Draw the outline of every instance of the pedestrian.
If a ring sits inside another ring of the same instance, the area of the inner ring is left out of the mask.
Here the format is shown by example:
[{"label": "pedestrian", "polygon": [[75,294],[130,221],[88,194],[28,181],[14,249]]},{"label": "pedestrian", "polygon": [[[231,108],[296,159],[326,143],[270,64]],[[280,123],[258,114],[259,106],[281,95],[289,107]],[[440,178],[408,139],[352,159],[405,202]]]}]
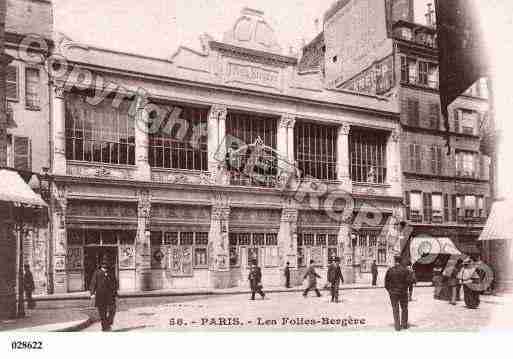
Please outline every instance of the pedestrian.
[{"label": "pedestrian", "polygon": [[35,302],[33,299],[32,295],[35,288],[34,279],[33,280],[33,275],[31,272],[30,267],[28,264],[24,264],[24,268],[23,285],[25,295],[27,302],[28,308],[30,309],[34,309],[35,307]]},{"label": "pedestrian", "polygon": [[318,290],[317,285],[317,278],[322,278],[317,274],[315,270],[314,264],[314,260],[310,260],[310,266],[308,267],[304,276],[304,279],[308,278],[308,285],[304,292],[303,291],[303,295],[305,298],[310,290],[314,290],[316,292],[317,296],[317,297],[321,297],[320,291]]},{"label": "pedestrian", "polygon": [[257,266],[257,262],[256,261],[252,261],[249,274],[248,279],[250,283],[251,293],[251,300],[255,300],[255,293],[259,293],[263,300],[264,298],[265,300],[265,294],[263,291],[262,279],[262,275],[261,268]]},{"label": "pedestrian", "polygon": [[408,297],[409,301],[412,301],[413,299],[413,291],[414,285],[417,281],[415,274],[415,272],[412,266],[410,261],[407,268],[410,272],[411,278],[412,279],[408,287]]},{"label": "pedestrian", "polygon": [[290,270],[289,266],[290,264],[291,263],[287,262],[284,270],[285,282],[285,286],[286,288],[290,288]]},{"label": "pedestrian", "polygon": [[433,275],[432,280],[434,288],[434,299],[438,300],[442,299],[443,279],[442,272],[442,268],[438,266],[437,266],[433,268]]},{"label": "pedestrian", "polygon": [[378,269],[376,262],[376,260],[373,260],[373,262],[371,266],[372,280],[372,286],[376,286],[377,285]]},{"label": "pedestrian", "polygon": [[90,288],[91,298],[95,298],[95,305],[98,309],[99,316],[101,321],[102,331],[110,331],[113,324],[114,318],[116,311],[116,298],[118,294],[118,282],[112,268],[111,268],[108,260],[104,259],[101,263],[100,269],[96,270],[92,277]]},{"label": "pedestrian", "polygon": [[458,277],[462,267],[463,260],[460,257],[456,262],[449,275],[448,285],[450,290],[450,294],[451,294],[449,303],[452,305],[456,305],[456,301],[460,299],[458,295],[461,287]]},{"label": "pedestrian", "polygon": [[472,262],[469,257],[463,261],[463,268],[459,274],[460,284],[461,282],[464,292],[464,301],[467,308],[472,309],[477,309],[480,304],[480,287],[479,289],[480,278],[474,266],[472,266]]},{"label": "pedestrian", "polygon": [[344,281],[340,266],[340,258],[336,257],[330,265],[328,269],[328,281],[331,286],[331,302],[339,303],[339,289],[340,283],[343,283]]},{"label": "pedestrian", "polygon": [[[408,323],[408,287],[413,280],[411,272],[406,267],[405,262],[402,262],[400,256],[396,256],[394,259],[395,263],[394,267],[387,270],[385,277],[385,287],[389,294],[393,313],[395,330],[398,331],[409,328]],[[399,306],[401,309],[401,313],[399,313]]]}]

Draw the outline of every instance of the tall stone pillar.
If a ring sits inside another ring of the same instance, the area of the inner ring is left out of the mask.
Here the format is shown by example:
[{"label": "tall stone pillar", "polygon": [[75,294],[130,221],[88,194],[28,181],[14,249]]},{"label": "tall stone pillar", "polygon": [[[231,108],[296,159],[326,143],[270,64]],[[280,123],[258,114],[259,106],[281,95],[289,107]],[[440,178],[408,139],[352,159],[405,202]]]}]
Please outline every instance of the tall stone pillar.
[{"label": "tall stone pillar", "polygon": [[341,265],[345,283],[355,283],[355,271],[353,253],[353,249],[351,243],[351,234],[350,227],[347,223],[342,223],[339,229],[338,236],[338,241],[339,247],[343,253],[341,257]]},{"label": "tall stone pillar", "polygon": [[150,230],[151,206],[151,193],[149,190],[143,189],[138,192],[138,224],[136,238],[136,288],[143,291],[152,289],[151,266]]},{"label": "tall stone pillar", "polygon": [[284,114],[281,118],[278,124],[277,135],[277,151],[279,156],[278,161],[278,171],[279,187],[284,188],[287,184],[292,186],[291,182],[295,177],[294,143],[293,133],[294,135],[295,117],[289,114]]},{"label": "tall stone pillar", "polygon": [[339,127],[337,137],[337,179],[339,183],[339,189],[351,193],[352,191],[352,182],[350,176],[349,165],[350,167],[349,158],[349,140],[350,124],[344,123]]},{"label": "tall stone pillar", "polygon": [[401,162],[400,139],[401,133],[399,129],[395,129],[390,135],[387,144],[386,152],[387,174],[387,184],[391,185],[390,191],[390,195],[393,196],[402,197],[401,176],[402,176],[401,167]]},{"label": "tall stone pillar", "polygon": [[50,293],[66,293],[68,288],[67,281],[66,263],[67,247],[67,233],[66,222],[67,196],[68,190],[66,186],[53,183],[52,186],[52,208],[51,212],[52,230],[52,237],[50,246],[50,264],[49,273],[53,277],[49,279],[52,288],[48,288]]},{"label": "tall stone pillar", "polygon": [[66,175],[66,157],[65,146],[66,142],[65,133],[65,92],[63,87],[60,87],[54,84],[50,95],[52,103],[52,122],[53,134],[52,132],[53,148],[51,151],[52,155],[52,173],[55,175]]},{"label": "tall stone pillar", "polygon": [[209,113],[207,131],[208,129],[208,169],[211,175],[211,179],[214,184],[227,184],[228,178],[225,169],[226,147],[225,137],[226,135],[226,127],[227,107],[220,105],[213,105]]},{"label": "tall stone pillar", "polygon": [[211,221],[209,235],[209,243],[210,261],[209,266],[211,277],[211,286],[214,288],[228,288],[230,285],[229,247],[229,220],[230,210],[229,199],[223,194],[216,194],[212,200]]},{"label": "tall stone pillar", "polygon": [[[289,263],[291,278],[291,284],[300,284],[301,282],[298,271],[297,248],[297,231],[298,209],[286,204],[282,210],[282,214],[280,223],[280,227],[278,235],[278,243],[282,259],[280,265],[283,268],[288,261]],[[292,203],[292,199],[290,199],[286,202]]]},{"label": "tall stone pillar", "polygon": [[149,154],[149,134],[148,123],[149,125],[148,112],[143,108],[144,104],[139,102],[135,117],[135,154],[137,170],[137,179],[141,181],[151,181],[151,171],[148,154]]}]

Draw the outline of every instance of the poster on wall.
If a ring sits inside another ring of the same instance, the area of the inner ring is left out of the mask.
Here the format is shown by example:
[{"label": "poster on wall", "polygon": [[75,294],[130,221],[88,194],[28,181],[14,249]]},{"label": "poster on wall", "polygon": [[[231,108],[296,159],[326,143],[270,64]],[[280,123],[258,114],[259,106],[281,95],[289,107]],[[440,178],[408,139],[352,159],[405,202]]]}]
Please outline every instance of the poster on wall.
[{"label": "poster on wall", "polygon": [[119,268],[122,269],[131,269],[135,267],[135,250],[133,245],[120,245],[119,248]]},{"label": "poster on wall", "polygon": [[66,264],[67,270],[73,271],[77,271],[83,269],[83,247],[79,246],[70,246],[67,250],[67,262]]},{"label": "poster on wall", "polygon": [[171,246],[169,249],[169,270],[172,276],[178,276],[176,277],[185,276],[193,276],[193,265],[192,246]]},{"label": "poster on wall", "polygon": [[162,269],[166,267],[166,247],[164,246],[152,246],[151,249],[151,268],[154,269]]},{"label": "poster on wall", "polygon": [[55,255],[55,264],[54,266],[56,271],[63,271],[67,268],[65,266],[66,260],[66,256],[62,255]]}]

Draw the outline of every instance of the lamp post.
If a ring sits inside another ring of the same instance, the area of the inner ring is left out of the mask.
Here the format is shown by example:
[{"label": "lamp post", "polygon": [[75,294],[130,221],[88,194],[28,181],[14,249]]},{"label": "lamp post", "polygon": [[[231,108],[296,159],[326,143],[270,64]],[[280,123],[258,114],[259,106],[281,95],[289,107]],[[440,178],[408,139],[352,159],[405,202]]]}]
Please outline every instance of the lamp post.
[{"label": "lamp post", "polygon": [[18,300],[17,317],[21,318],[25,317],[24,294],[24,258],[23,254],[24,224],[24,206],[25,205],[21,204],[17,211],[15,209],[16,223],[18,235],[18,277]]}]

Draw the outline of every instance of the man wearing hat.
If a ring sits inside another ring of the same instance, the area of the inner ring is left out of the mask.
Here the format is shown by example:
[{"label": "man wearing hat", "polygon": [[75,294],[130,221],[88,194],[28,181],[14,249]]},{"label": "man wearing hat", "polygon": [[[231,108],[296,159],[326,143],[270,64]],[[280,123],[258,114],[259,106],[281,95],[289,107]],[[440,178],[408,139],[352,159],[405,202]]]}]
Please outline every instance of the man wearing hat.
[{"label": "man wearing hat", "polygon": [[94,274],[92,278],[90,288],[91,298],[95,298],[95,305],[98,309],[102,327],[102,331],[107,331],[111,330],[116,310],[116,300],[118,288],[118,282],[113,271],[110,267],[109,262],[105,257],[101,263],[101,267]]},{"label": "man wearing hat", "polygon": [[251,300],[255,300],[255,293],[259,293],[263,300],[264,298],[265,300],[265,294],[263,291],[262,279],[262,275],[261,268],[257,266],[257,261],[253,260],[251,263],[250,271],[248,277],[249,283],[250,281],[251,295]]},{"label": "man wearing hat", "polygon": [[[395,265],[386,272],[385,279],[385,287],[389,294],[393,313],[395,330],[399,331],[402,329],[408,329],[408,287],[413,281],[411,273],[406,267],[405,263],[400,256],[394,256]],[[401,308],[401,313],[399,313],[399,305]]]},{"label": "man wearing hat", "polygon": [[339,285],[344,282],[344,281],[340,266],[340,258],[336,257],[329,266],[327,275],[328,281],[331,285],[331,302],[339,303]]}]

